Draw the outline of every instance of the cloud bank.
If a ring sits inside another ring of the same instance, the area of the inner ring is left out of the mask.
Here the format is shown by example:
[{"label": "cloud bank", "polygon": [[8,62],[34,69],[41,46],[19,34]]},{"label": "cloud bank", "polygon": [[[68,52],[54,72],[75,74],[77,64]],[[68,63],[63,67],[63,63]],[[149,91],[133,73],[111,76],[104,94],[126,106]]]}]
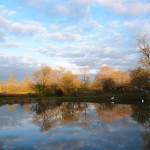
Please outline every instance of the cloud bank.
[{"label": "cloud bank", "polygon": [[133,0],[132,2],[128,0],[55,0],[57,1],[49,0],[23,0],[19,2],[15,0],[8,5],[8,0],[0,2],[0,80],[8,79],[10,73],[14,73],[17,79],[22,79],[26,73],[32,74],[35,69],[37,69],[40,64],[47,64],[53,66],[51,67],[62,66],[67,67],[76,73],[78,69],[84,66],[88,67],[92,73],[97,71],[102,65],[110,65],[118,69],[125,70],[136,66],[138,58],[136,39],[136,37],[139,33],[150,35],[150,21],[149,17],[150,9],[150,2],[146,0]]}]

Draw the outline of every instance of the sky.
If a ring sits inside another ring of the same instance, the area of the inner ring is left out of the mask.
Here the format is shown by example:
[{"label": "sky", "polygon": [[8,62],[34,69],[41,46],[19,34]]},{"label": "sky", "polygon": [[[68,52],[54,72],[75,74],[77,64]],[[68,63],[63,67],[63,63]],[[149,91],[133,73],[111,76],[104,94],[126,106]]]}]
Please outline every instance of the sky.
[{"label": "sky", "polygon": [[25,73],[30,75],[42,65],[48,65],[55,69],[61,66],[65,67],[75,73],[79,73],[79,68],[85,67],[89,68],[90,73],[96,73],[99,68],[105,65],[109,65],[114,67],[117,69],[125,71],[136,66],[139,56],[137,47],[136,38],[139,34],[145,34],[150,35],[150,0],[75,0],[0,0],[0,80],[7,80],[10,74],[14,74],[16,80],[23,80]]}]

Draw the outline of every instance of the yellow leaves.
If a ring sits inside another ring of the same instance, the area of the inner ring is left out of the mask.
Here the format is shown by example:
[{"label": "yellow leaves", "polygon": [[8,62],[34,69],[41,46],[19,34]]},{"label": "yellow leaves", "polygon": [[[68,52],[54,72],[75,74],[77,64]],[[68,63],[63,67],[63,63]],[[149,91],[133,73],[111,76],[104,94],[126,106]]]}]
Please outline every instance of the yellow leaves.
[{"label": "yellow leaves", "polygon": [[131,70],[130,69],[131,83],[131,84],[138,87],[139,88],[149,88],[148,78],[149,74],[150,73],[146,70],[142,68],[139,67]]},{"label": "yellow leaves", "polygon": [[130,83],[130,78],[128,74],[124,72],[120,71],[119,71],[116,69],[112,67],[108,66],[104,66],[100,68],[96,75],[94,82],[94,86],[100,89],[106,90],[107,92],[111,90],[114,86],[125,85]]},{"label": "yellow leaves", "polygon": [[61,82],[61,85],[63,92],[67,95],[73,94],[75,90],[76,90],[81,87],[81,82],[76,75],[72,74],[73,73],[69,71],[67,72],[63,75]]},{"label": "yellow leaves", "polygon": [[124,85],[129,84],[131,79],[130,80],[130,76],[126,73],[121,71],[117,71],[113,72],[111,75],[110,73],[110,78],[112,78],[117,85]]},{"label": "yellow leaves", "polygon": [[111,74],[116,71],[116,69],[110,66],[103,66],[99,69],[98,74],[100,74],[106,76],[107,76]]}]

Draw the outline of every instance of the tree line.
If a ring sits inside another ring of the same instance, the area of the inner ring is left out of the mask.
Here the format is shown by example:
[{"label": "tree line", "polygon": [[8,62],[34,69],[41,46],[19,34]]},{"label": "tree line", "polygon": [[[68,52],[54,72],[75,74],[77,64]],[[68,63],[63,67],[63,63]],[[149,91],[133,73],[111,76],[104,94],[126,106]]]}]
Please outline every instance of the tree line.
[{"label": "tree line", "polygon": [[102,66],[97,72],[93,81],[91,83],[90,78],[89,71],[87,67],[84,67],[80,69],[80,74],[77,75],[70,71],[66,69],[61,67],[57,69],[54,69],[49,66],[44,65],[39,68],[38,70],[33,73],[33,80],[31,81],[29,77],[29,75],[25,75],[24,80],[22,81],[15,81],[13,73],[10,77],[8,81],[4,81],[0,82],[0,92],[9,93],[15,93],[20,92],[29,93],[33,92],[38,94],[42,96],[59,96],[66,95],[64,96],[85,95],[94,95],[98,94],[111,92],[114,89],[119,86],[123,86],[130,85],[140,89],[150,90],[150,46],[148,43],[147,36],[145,35],[143,36],[139,36],[137,39],[138,46],[138,50],[140,54],[139,63],[140,64],[138,67],[131,69],[126,72],[124,72],[110,66]]},{"label": "tree line", "polygon": [[1,81],[0,84],[0,93],[27,93],[32,92],[31,87],[31,83],[32,83],[28,74],[26,74],[23,81],[19,81],[15,80],[15,78],[13,74],[12,73],[7,81]]}]

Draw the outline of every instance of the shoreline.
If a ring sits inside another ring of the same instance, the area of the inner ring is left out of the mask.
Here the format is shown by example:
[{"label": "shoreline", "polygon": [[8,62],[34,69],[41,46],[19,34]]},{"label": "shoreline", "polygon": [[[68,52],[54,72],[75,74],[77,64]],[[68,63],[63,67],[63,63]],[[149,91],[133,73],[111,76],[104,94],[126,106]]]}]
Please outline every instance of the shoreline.
[{"label": "shoreline", "polygon": [[80,102],[97,103],[109,103],[113,102],[116,104],[138,104],[142,103],[142,100],[144,100],[144,104],[150,104],[150,94],[144,94],[139,93],[137,94],[111,94],[113,95],[107,94],[103,94],[99,96],[71,96],[53,97],[55,96],[47,97],[30,96],[24,95],[19,95],[19,96],[14,94],[12,97],[10,94],[4,96],[0,95],[0,105],[11,104],[21,104],[38,103],[47,102],[51,103],[52,102],[56,103],[59,102]]}]

